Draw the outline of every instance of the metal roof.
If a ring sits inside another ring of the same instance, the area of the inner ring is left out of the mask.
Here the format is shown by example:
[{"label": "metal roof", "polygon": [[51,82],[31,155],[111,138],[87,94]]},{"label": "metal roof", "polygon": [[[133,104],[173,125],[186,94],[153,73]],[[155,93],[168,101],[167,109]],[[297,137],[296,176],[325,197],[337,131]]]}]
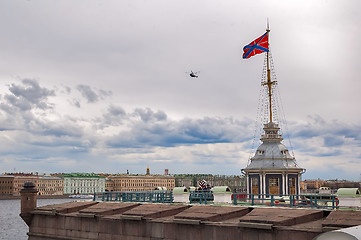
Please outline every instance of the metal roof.
[{"label": "metal roof", "polygon": [[290,159],[278,160],[280,159],[266,159],[268,160],[263,159],[261,160],[251,160],[251,163],[243,170],[261,169],[266,170],[281,170],[285,169],[296,170],[301,170],[303,169],[299,167],[294,160]]},{"label": "metal roof", "polygon": [[340,188],[338,189],[336,194],[339,196],[360,196],[360,190],[357,188]]},{"label": "metal roof", "polygon": [[250,164],[243,170],[277,170],[282,170],[286,169],[293,170],[304,170],[298,166],[294,157],[291,156],[288,150],[285,145],[281,143],[282,139],[282,135],[278,133],[278,124],[271,122],[267,124],[266,123],[264,129],[265,133],[261,139],[263,143],[258,147],[254,156],[249,160],[251,160]]}]

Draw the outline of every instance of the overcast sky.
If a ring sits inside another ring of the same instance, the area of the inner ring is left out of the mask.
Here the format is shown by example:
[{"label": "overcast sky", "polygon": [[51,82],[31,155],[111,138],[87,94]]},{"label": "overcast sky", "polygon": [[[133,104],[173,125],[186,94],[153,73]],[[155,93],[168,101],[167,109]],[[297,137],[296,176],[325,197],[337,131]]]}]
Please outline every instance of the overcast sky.
[{"label": "overcast sky", "polygon": [[[42,173],[69,172],[145,173],[148,165],[152,174],[163,174],[166,167],[170,173],[201,173],[239,175],[258,146],[261,122],[256,122],[264,59],[264,53],[245,60],[241,58],[243,46],[264,34],[268,17],[270,22],[270,46],[287,125],[281,125],[285,139],[283,143],[294,153],[298,164],[307,170],[302,179],[316,178],[360,180],[361,174],[361,47],[358,43],[361,38],[361,2],[357,0],[250,1],[170,0],[66,0],[60,1],[38,0],[0,1],[0,172],[37,172]],[[189,78],[190,70],[199,71],[199,78]]]}]

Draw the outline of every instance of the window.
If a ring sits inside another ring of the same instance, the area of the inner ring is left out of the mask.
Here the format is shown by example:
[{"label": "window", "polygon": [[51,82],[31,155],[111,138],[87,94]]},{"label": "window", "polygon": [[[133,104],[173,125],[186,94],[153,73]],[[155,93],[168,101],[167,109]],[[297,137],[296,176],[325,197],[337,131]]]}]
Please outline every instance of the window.
[{"label": "window", "polygon": [[254,194],[258,194],[259,192],[259,181],[258,177],[251,177],[251,193]]},{"label": "window", "polygon": [[264,153],[264,151],[262,150],[258,150],[258,155],[263,155]]},{"label": "window", "polygon": [[280,178],[278,177],[270,177],[269,180],[269,193],[272,194],[279,194],[280,192]]},{"label": "window", "polygon": [[289,194],[292,195],[296,194],[296,178],[294,177],[290,177],[289,180]]},{"label": "window", "polygon": [[279,186],[279,178],[270,178],[269,183],[270,181],[270,186]]}]

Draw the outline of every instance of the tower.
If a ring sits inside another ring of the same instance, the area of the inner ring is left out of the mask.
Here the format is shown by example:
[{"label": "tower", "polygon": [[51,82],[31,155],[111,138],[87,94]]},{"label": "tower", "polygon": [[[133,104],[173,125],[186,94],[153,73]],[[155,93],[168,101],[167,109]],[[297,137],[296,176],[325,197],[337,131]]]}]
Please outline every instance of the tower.
[{"label": "tower", "polygon": [[289,152],[285,145],[282,142],[283,138],[279,131],[280,130],[279,125],[273,118],[273,111],[275,107],[273,105],[273,91],[278,82],[271,80],[270,59],[268,45],[269,34],[270,30],[267,26],[267,31],[264,35],[245,47],[244,59],[261,52],[246,53],[246,49],[257,50],[263,50],[266,54],[266,74],[267,80],[263,81],[262,84],[267,90],[267,99],[264,105],[268,106],[265,110],[268,115],[267,120],[263,127],[264,133],[260,139],[262,143],[257,149],[254,155],[250,160],[248,166],[241,171],[246,175],[247,184],[247,194],[262,194],[289,195],[300,194],[300,180],[301,175],[305,170],[297,165],[296,160]]},{"label": "tower", "polygon": [[25,182],[23,187],[24,188],[20,190],[21,200],[21,211],[20,215],[27,224],[29,227],[31,222],[33,216],[30,212],[34,210],[37,206],[37,195],[38,191],[36,188],[35,184],[32,182]]}]

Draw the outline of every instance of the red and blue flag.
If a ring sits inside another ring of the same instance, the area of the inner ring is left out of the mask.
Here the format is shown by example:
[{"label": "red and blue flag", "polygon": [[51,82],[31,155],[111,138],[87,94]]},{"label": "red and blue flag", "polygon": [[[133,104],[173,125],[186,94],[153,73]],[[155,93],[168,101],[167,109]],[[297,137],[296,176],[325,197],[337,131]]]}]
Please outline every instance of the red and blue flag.
[{"label": "red and blue flag", "polygon": [[244,53],[243,54],[243,59],[247,59],[254,55],[269,51],[268,36],[268,32],[265,33],[265,34],[253,41],[249,44],[244,47],[243,49]]}]

